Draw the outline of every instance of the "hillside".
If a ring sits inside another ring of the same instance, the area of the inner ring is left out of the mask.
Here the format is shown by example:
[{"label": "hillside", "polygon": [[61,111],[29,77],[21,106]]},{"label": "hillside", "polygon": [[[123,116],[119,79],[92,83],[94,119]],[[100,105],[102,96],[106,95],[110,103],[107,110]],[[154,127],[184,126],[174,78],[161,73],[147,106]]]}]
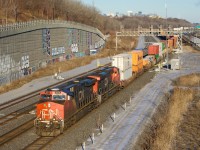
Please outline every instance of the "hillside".
[{"label": "hillside", "polygon": [[[50,20],[56,19],[57,20],[65,20],[78,22],[92,26],[93,26],[101,30],[104,34],[108,32],[112,32],[120,29],[120,23],[126,28],[130,29],[137,28],[139,24],[144,27],[148,27],[153,24],[155,27],[159,24],[166,24],[166,19],[156,19],[150,18],[146,16],[140,16],[126,17],[126,16],[119,18],[112,18],[105,16],[101,15],[100,11],[96,8],[92,6],[87,5],[78,0],[20,0],[0,0],[0,24],[6,24],[17,22],[35,20],[41,19]],[[167,19],[167,24],[173,27],[185,26],[189,26],[192,24],[188,22],[189,21],[173,18]]]},{"label": "hillside", "polygon": [[147,16],[135,16],[129,17],[125,16],[121,18],[116,19],[123,23],[124,25],[124,27],[127,28],[131,29],[136,28],[140,25],[145,28],[147,28],[151,26],[152,24],[154,28],[159,28],[159,25],[161,25],[165,28],[169,26],[170,24],[170,26],[175,28],[178,27],[184,26],[189,27],[187,26],[192,26],[192,24],[191,23],[187,21],[182,19],[172,18],[168,18],[166,22],[166,19],[160,18],[151,18]]}]

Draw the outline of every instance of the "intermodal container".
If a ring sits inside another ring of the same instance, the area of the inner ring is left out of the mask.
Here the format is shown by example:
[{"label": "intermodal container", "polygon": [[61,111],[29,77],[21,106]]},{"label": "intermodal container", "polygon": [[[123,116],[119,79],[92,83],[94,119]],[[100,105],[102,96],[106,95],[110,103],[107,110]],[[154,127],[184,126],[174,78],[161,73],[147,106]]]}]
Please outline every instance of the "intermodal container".
[{"label": "intermodal container", "polygon": [[134,50],[128,53],[132,55],[132,65],[137,65],[142,63],[143,59],[143,51],[139,50]]},{"label": "intermodal container", "polygon": [[173,47],[176,48],[177,48],[178,36],[174,36],[173,39]]},{"label": "intermodal container", "polygon": [[163,47],[162,43],[153,43],[153,45],[158,45],[159,47],[159,55],[162,56],[162,48],[163,50],[162,45]]},{"label": "intermodal container", "polygon": [[161,57],[157,54],[156,56],[155,54],[156,62],[157,63],[160,61]]},{"label": "intermodal container", "polygon": [[180,59],[172,59],[171,62],[171,69],[174,70],[179,70],[180,68]]},{"label": "intermodal container", "polygon": [[149,45],[148,50],[148,54],[151,55],[159,54],[159,45]]},{"label": "intermodal container", "polygon": [[168,39],[168,48],[173,48],[173,39]]},{"label": "intermodal container", "polygon": [[159,59],[159,54],[156,54],[155,57],[157,59]]},{"label": "intermodal container", "polygon": [[164,49],[163,52],[163,56],[166,56],[166,49]]},{"label": "intermodal container", "polygon": [[163,43],[162,41],[162,48],[163,52],[166,47],[166,43]]},{"label": "intermodal container", "polygon": [[112,66],[118,67],[120,72],[120,80],[126,80],[132,77],[132,55],[130,54],[118,54],[120,55],[113,56],[112,59]]},{"label": "intermodal container", "polygon": [[143,62],[137,65],[133,65],[132,68],[132,72],[137,73],[139,73],[143,71]]},{"label": "intermodal container", "polygon": [[149,65],[150,63],[149,59],[145,58],[144,60],[143,58],[143,67],[145,67]]},{"label": "intermodal container", "polygon": [[163,46],[163,50],[166,49],[167,45],[166,47],[167,43],[166,45],[166,40],[161,40],[162,45],[163,44],[162,48]]},{"label": "intermodal container", "polygon": [[149,55],[144,58],[147,59],[153,64],[157,64],[156,63],[155,55]]}]

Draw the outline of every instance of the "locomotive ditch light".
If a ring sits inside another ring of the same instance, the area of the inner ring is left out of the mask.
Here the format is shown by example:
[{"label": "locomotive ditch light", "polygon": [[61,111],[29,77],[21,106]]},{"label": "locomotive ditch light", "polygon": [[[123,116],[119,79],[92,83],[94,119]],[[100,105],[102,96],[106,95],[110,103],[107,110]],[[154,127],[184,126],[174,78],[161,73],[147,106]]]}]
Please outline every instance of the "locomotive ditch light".
[{"label": "locomotive ditch light", "polygon": [[48,105],[49,109],[51,106],[51,104],[49,102]]},{"label": "locomotive ditch light", "polygon": [[48,124],[47,122],[46,127],[49,128],[50,126],[49,122]]}]

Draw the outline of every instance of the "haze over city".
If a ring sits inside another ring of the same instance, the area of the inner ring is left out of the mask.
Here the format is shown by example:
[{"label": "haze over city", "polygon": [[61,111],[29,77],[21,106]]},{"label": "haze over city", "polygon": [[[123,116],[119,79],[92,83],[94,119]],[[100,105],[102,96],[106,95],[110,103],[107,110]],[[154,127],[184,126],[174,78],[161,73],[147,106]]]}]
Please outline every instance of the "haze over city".
[{"label": "haze over city", "polygon": [[156,14],[164,18],[166,17],[165,1],[167,5],[167,17],[177,18],[181,19],[185,19],[191,22],[192,23],[200,22],[200,18],[198,14],[200,14],[200,0],[192,0],[188,1],[184,0],[175,0],[177,1],[171,0],[149,0],[151,1],[142,0],[138,1],[134,0],[125,0],[121,1],[109,0],[110,1],[104,0],[80,0],[84,3],[93,6],[93,5],[103,14],[116,13],[127,14],[127,11],[133,11],[133,13],[137,13],[140,11],[144,14]]}]

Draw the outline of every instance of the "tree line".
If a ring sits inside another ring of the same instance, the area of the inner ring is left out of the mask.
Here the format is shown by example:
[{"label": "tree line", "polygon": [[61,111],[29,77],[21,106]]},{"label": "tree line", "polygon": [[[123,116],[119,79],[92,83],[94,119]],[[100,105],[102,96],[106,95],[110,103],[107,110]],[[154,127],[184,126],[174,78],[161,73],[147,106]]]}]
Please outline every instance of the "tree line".
[{"label": "tree line", "polygon": [[[62,20],[73,21],[81,23],[95,27],[101,30],[105,34],[109,32],[114,32],[120,30],[121,25],[125,28],[130,29],[137,28],[139,25],[143,27],[147,27],[151,25],[157,26],[159,24],[166,24],[165,19],[153,19],[148,17],[140,16],[126,17],[128,16],[118,17],[111,17],[100,14],[102,13],[98,9],[93,6],[84,4],[79,0],[0,0],[0,24],[4,24],[23,21],[37,20],[39,19],[52,20],[56,19],[57,20]],[[174,18],[167,19],[167,24],[174,26],[187,26],[192,24],[187,21]]]}]

